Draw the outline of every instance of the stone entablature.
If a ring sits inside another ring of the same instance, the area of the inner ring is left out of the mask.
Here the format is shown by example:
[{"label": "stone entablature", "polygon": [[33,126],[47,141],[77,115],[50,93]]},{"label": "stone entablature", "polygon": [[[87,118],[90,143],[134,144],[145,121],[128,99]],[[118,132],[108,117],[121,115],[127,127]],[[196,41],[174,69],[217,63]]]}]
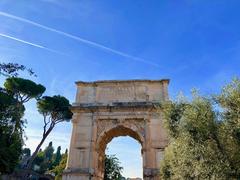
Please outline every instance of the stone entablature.
[{"label": "stone entablature", "polygon": [[102,180],[104,175],[104,159],[105,149],[107,145],[114,137],[123,136],[129,136],[137,140],[142,145],[143,171],[144,180],[155,180],[159,179],[159,173],[160,161],[163,156],[163,152],[168,142],[167,136],[163,126],[163,119],[161,107],[161,103],[168,100],[168,86],[169,80],[125,80],[123,81],[107,81],[85,82],[77,82],[77,90],[76,101],[72,107],[73,116],[72,121],[73,127],[67,167],[63,176],[63,180],[86,180],[90,179],[97,180]]},{"label": "stone entablature", "polygon": [[76,103],[100,103],[123,102],[157,102],[168,99],[168,92],[167,87],[170,80],[164,79],[166,80],[137,80],[107,81],[84,82],[80,81],[76,82],[77,86],[77,90]]}]

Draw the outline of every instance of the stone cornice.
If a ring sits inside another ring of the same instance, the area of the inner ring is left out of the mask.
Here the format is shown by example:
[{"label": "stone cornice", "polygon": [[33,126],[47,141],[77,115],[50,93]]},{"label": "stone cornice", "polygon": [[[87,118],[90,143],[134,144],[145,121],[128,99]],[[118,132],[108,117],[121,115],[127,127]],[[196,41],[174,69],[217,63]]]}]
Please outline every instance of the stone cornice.
[{"label": "stone cornice", "polygon": [[115,84],[122,83],[139,83],[144,82],[151,83],[155,83],[157,82],[162,83],[166,82],[165,83],[169,84],[170,80],[168,79],[155,80],[141,79],[134,79],[132,80],[103,80],[90,82],[80,81],[75,82],[76,85],[93,85],[104,84],[108,84],[117,83]]},{"label": "stone cornice", "polygon": [[114,102],[112,103],[107,104],[101,103],[74,103],[71,109],[73,112],[80,111],[89,112],[102,110],[103,111],[122,110],[129,109],[133,110],[131,109],[156,109],[156,107],[160,107],[161,103],[159,102]]}]

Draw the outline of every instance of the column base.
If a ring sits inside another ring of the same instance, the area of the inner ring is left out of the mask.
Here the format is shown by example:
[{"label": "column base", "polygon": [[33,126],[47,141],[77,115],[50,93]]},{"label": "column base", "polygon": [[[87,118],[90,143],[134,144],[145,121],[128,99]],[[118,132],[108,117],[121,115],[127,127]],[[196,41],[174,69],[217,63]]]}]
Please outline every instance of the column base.
[{"label": "column base", "polygon": [[93,169],[83,168],[73,169],[73,168],[71,169],[65,169],[62,176],[62,180],[103,180],[103,178],[99,177],[98,177],[94,174],[94,170]]},{"label": "column base", "polygon": [[69,169],[65,169],[62,176],[62,180],[87,180],[91,179],[92,175],[92,174],[89,169],[80,168],[76,169],[77,168],[73,168]]},{"label": "column base", "polygon": [[81,174],[63,174],[62,176],[62,180],[87,180],[92,179],[90,177],[92,176]]}]

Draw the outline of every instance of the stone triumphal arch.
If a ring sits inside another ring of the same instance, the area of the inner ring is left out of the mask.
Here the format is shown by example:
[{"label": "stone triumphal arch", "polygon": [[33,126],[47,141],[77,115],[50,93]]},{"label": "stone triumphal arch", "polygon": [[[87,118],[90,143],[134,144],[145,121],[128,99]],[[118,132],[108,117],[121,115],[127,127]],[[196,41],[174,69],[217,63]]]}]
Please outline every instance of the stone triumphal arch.
[{"label": "stone triumphal arch", "polygon": [[106,146],[114,137],[123,136],[129,136],[137,140],[142,145],[143,171],[143,176],[145,180],[152,180],[159,179],[159,172],[160,160],[162,159],[164,149],[168,142],[166,134],[163,128],[163,118],[161,108],[155,107],[161,107],[161,103],[168,100],[168,86],[169,80],[131,80],[115,81],[77,82],[77,90],[76,101],[72,107],[73,116],[72,121],[73,127],[68,160],[66,169],[63,176],[63,180],[87,180],[91,179],[95,180],[99,180],[103,179],[104,173],[104,155]]}]

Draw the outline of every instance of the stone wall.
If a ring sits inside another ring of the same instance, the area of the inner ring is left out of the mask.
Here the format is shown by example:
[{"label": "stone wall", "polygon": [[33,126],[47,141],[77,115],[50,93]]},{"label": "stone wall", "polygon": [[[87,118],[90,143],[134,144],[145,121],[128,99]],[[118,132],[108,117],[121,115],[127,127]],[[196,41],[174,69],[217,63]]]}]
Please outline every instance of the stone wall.
[{"label": "stone wall", "polygon": [[68,162],[63,179],[67,180],[80,179],[89,179],[98,180],[103,179],[104,171],[104,156],[106,145],[115,137],[127,135],[137,140],[142,146],[143,170],[144,176],[144,180],[152,180],[159,179],[159,172],[160,160],[162,159],[164,149],[168,142],[167,136],[163,127],[162,109],[155,106],[160,104],[164,101],[168,100],[168,93],[167,88],[169,81],[165,80],[152,81],[148,80],[130,80],[128,81],[111,81],[83,82],[77,82],[77,90],[76,101],[73,105],[72,110],[74,114],[72,121],[73,127]]}]

